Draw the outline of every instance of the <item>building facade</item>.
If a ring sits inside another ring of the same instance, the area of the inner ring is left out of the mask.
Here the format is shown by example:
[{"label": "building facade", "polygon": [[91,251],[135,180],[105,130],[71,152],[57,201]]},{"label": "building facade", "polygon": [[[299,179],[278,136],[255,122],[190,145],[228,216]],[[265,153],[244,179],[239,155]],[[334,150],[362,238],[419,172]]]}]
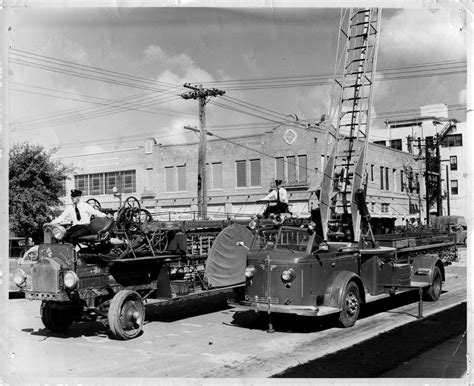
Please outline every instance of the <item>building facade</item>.
[{"label": "building facade", "polygon": [[[283,126],[262,134],[225,139],[210,136],[207,143],[206,155],[207,171],[207,213],[210,218],[249,216],[264,212],[264,205],[256,203],[267,194],[275,179],[281,179],[289,194],[290,210],[294,215],[309,216],[310,210],[319,204],[315,192],[320,185],[326,150],[325,121],[319,124],[306,127],[296,126]],[[134,196],[157,218],[194,218],[197,212],[198,143],[175,145],[160,145],[152,138],[147,138],[143,146],[122,150],[68,157],[61,157],[62,161],[76,166],[75,174],[65,184],[65,193],[74,188],[84,191],[84,199],[95,198],[105,207],[116,208],[129,196]],[[381,145],[370,143],[369,148],[366,175],[368,207],[377,227],[386,228],[391,224],[404,225],[407,220],[421,220],[426,217],[423,199],[424,189],[422,167],[415,154]],[[68,197],[63,198],[68,203]]]}]

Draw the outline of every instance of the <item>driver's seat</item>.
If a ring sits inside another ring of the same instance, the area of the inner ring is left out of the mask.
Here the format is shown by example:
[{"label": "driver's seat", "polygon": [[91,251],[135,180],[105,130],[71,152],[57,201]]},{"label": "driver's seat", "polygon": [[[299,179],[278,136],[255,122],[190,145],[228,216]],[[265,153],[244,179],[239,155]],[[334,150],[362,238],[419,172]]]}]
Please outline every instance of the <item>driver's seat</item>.
[{"label": "driver's seat", "polygon": [[92,233],[93,234],[82,236],[77,240],[80,242],[99,242],[104,241],[110,238],[111,231],[112,231],[115,224],[114,218],[104,217],[95,217],[91,219],[89,227]]}]

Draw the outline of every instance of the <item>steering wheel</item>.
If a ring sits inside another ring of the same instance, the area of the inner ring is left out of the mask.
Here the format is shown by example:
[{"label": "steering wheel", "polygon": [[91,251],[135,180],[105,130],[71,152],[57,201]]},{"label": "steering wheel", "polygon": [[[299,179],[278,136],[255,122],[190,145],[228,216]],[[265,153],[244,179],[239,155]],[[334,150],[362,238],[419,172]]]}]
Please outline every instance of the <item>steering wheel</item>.
[{"label": "steering wheel", "polygon": [[87,203],[93,207],[95,209],[100,211],[102,210],[101,205],[96,199],[92,198],[91,198],[86,201],[86,203]]}]

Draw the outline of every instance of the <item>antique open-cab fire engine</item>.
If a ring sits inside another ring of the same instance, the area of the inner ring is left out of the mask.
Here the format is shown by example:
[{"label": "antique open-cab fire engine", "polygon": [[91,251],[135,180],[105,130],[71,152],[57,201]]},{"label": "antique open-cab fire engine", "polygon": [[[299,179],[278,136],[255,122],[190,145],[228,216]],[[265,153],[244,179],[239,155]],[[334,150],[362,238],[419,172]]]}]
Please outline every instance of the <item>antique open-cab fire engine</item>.
[{"label": "antique open-cab fire engine", "polygon": [[14,276],[15,283],[25,292],[26,299],[41,301],[41,319],[47,329],[57,332],[65,331],[75,322],[93,320],[101,321],[108,327],[111,337],[118,339],[133,339],[141,333],[145,317],[145,302],[150,300],[158,305],[196,296],[205,296],[217,292],[241,288],[245,282],[244,272],[246,261],[246,252],[236,244],[241,242],[250,245],[253,233],[245,226],[225,221],[177,222],[161,222],[153,221],[150,214],[139,206],[138,200],[129,197],[114,218],[101,217],[93,219],[91,223],[94,233],[79,239],[80,250],[76,250],[72,244],[58,242],[64,230],[61,226],[45,226],[45,242],[39,246],[37,263],[32,267],[31,284],[27,286],[25,273],[18,269]]}]

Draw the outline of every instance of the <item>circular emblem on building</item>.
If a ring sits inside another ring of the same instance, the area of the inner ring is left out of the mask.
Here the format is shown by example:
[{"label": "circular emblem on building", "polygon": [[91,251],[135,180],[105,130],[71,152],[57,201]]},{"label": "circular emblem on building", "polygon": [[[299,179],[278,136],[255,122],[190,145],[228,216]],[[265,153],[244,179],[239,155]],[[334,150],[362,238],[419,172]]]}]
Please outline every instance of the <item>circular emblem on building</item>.
[{"label": "circular emblem on building", "polygon": [[297,136],[296,132],[292,129],[287,129],[283,137],[286,143],[289,144],[293,144],[297,138]]}]

